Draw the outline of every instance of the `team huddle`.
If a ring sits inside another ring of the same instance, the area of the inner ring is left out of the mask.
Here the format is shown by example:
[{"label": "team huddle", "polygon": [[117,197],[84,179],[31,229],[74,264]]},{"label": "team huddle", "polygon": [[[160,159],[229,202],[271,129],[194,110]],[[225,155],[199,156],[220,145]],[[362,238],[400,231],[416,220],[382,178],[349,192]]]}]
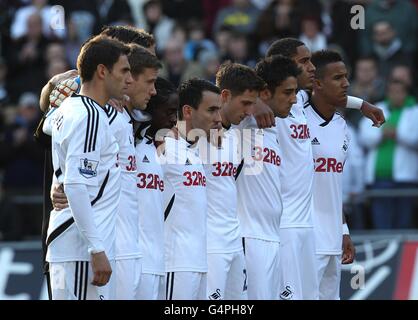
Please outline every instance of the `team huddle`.
[{"label": "team huddle", "polygon": [[378,126],[385,121],[381,110],[360,99],[347,96],[348,82],[347,68],[338,53],[331,51],[310,52],[303,42],[289,38],[275,41],[254,69],[240,64],[228,62],[222,65],[216,74],[216,85],[206,80],[194,78],[183,82],[178,89],[158,75],[161,65],[155,54],[152,36],[133,27],[106,27],[101,34],[90,39],[81,48],[77,62],[78,76],[73,75],[47,90],[50,106],[42,130],[51,137],[53,171],[51,195],[54,208],[50,214],[46,240],[51,299],[201,300],[208,299],[244,300],[249,299],[339,299],[341,264],[353,263],[355,252],[342,211],[342,175],[350,143],[346,122],[336,107],[358,108]]}]

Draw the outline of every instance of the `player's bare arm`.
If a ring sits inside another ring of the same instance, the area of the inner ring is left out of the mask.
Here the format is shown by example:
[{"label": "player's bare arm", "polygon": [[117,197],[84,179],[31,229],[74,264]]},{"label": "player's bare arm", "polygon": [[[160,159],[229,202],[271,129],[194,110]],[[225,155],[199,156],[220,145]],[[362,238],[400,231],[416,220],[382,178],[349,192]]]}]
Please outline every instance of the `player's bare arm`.
[{"label": "player's bare arm", "polygon": [[39,102],[41,111],[45,113],[48,109],[50,104],[49,97],[51,93],[55,87],[57,85],[64,80],[76,77],[78,74],[77,70],[73,69],[62,73],[58,74],[52,77],[42,89]]},{"label": "player's bare arm", "polygon": [[92,285],[99,286],[103,286],[107,284],[111,276],[112,272],[112,270],[110,264],[106,255],[104,251],[100,252],[91,254],[91,263],[93,272],[93,276]]},{"label": "player's bare arm", "polygon": [[275,126],[275,119],[274,114],[270,107],[262,102],[261,99],[257,99],[257,101],[255,105],[254,116],[257,122],[258,127],[262,129],[265,128],[269,128]]},{"label": "player's bare arm", "polygon": [[[343,249],[342,258],[342,264],[350,264],[354,261],[355,255],[355,247],[349,234],[343,234],[342,251]],[[343,224],[346,224],[345,214],[342,214],[343,222]]]},{"label": "player's bare arm", "polygon": [[366,101],[363,101],[363,103],[360,110],[365,117],[369,118],[373,122],[373,126],[378,127],[380,127],[384,122],[385,124],[385,118],[382,110]]}]

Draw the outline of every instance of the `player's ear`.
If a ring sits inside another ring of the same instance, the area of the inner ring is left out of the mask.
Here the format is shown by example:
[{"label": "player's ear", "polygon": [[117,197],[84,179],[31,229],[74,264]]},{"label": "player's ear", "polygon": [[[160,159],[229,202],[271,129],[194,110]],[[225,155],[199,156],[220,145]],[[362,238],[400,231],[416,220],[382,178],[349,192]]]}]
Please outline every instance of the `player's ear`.
[{"label": "player's ear", "polygon": [[231,91],[227,89],[223,89],[221,92],[221,100],[223,104],[229,102],[232,96]]},{"label": "player's ear", "polygon": [[322,89],[322,84],[321,79],[317,78],[315,78],[313,82],[313,84],[314,88],[321,89]]},{"label": "player's ear", "polygon": [[260,99],[264,101],[269,100],[271,99],[272,95],[269,89],[267,87],[263,89],[259,92],[259,95]]},{"label": "player's ear", "polygon": [[102,64],[98,64],[96,68],[96,72],[99,79],[104,79],[108,70],[106,66]]},{"label": "player's ear", "polygon": [[184,105],[182,108],[183,120],[191,120],[192,116],[193,107],[192,107],[189,105]]}]

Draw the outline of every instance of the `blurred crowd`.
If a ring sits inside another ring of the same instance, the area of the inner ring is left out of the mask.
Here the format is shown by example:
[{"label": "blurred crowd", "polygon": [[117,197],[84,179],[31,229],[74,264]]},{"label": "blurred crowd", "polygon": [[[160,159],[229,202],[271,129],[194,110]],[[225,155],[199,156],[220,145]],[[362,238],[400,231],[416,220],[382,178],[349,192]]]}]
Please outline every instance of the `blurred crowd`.
[{"label": "blurred crowd", "polygon": [[[163,64],[162,75],[176,85],[193,76],[214,81],[217,69],[223,61],[228,60],[254,66],[274,40],[285,37],[299,38],[313,51],[329,48],[341,53],[350,69],[351,79],[350,95],[362,98],[383,108],[388,122],[381,128],[371,128],[369,123],[362,119],[359,112],[346,112],[352,136],[351,154],[345,168],[345,207],[352,228],[375,228],[384,229],[417,227],[416,196],[378,197],[364,197],[367,190],[413,189],[418,187],[418,129],[415,125],[418,119],[408,117],[409,111],[416,108],[416,78],[418,62],[417,50],[418,0],[151,0],[0,0],[0,240],[15,237],[6,226],[20,226],[18,210],[24,210],[13,199],[22,194],[42,195],[43,152],[31,137],[41,116],[38,104],[39,91],[53,75],[75,68],[77,56],[82,43],[106,25],[128,24],[144,29],[153,34],[156,40],[156,51]],[[352,28],[352,7],[359,4],[365,8],[364,30]],[[64,7],[65,29],[54,23],[60,12],[55,5]]]}]

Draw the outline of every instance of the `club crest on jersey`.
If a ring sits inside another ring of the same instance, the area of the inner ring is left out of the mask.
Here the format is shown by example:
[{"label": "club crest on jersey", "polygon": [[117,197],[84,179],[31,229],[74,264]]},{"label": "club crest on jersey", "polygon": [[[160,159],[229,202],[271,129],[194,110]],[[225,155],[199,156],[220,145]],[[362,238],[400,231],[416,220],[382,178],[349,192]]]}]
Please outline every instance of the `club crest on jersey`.
[{"label": "club crest on jersey", "polygon": [[316,136],[311,142],[312,145],[320,145],[320,143],[318,139],[317,138]]},{"label": "club crest on jersey", "polygon": [[347,152],[348,148],[348,144],[347,140],[344,140],[344,143],[342,148],[344,152]]},{"label": "club crest on jersey", "polygon": [[216,291],[209,296],[209,299],[212,300],[221,300],[221,293],[220,289],[216,289]]},{"label": "club crest on jersey", "polygon": [[91,178],[97,176],[97,168],[99,163],[98,161],[90,160],[86,158],[82,159],[80,159],[80,167],[78,168],[81,175],[86,178]]},{"label": "club crest on jersey", "polygon": [[280,293],[280,298],[284,300],[291,300],[293,297],[293,291],[291,287],[292,286],[286,286],[284,291]]}]

